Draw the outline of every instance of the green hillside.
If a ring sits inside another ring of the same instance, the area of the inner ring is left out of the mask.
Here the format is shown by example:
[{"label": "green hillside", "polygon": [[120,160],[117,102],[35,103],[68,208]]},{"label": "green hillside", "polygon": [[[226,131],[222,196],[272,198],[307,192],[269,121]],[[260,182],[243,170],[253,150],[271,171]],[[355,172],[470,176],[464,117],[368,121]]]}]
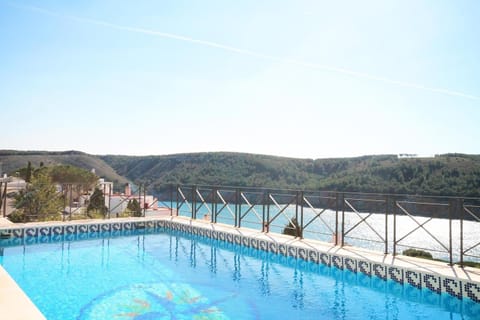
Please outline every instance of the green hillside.
[{"label": "green hillside", "polygon": [[392,193],[449,196],[480,197],[480,155],[449,154],[437,156],[433,158],[412,158],[400,159],[395,155],[367,156],[351,158],[323,159],[299,159],[252,154],[223,152],[180,154],[160,156],[132,156],[110,155],[97,156],[75,151],[59,152],[31,152],[0,150],[0,160],[3,164],[3,172],[14,172],[31,161],[34,166],[39,166],[41,161],[47,166],[58,164],[72,165],[87,169],[95,168],[97,175],[113,181],[118,189],[128,180],[138,183],[145,183],[153,193],[167,184],[183,184],[262,187],[315,190]]},{"label": "green hillside", "polygon": [[112,181],[118,186],[124,185],[129,180],[120,175],[99,157],[76,151],[55,152],[37,151],[26,151],[0,150],[0,162],[2,165],[2,171],[11,174],[13,174],[21,168],[26,167],[29,160],[34,167],[39,167],[42,162],[45,166],[64,165],[69,165],[74,166],[88,170],[95,169],[95,173],[101,177],[105,177],[107,180]]},{"label": "green hillside", "polygon": [[132,180],[141,181],[158,190],[162,184],[196,184],[242,186],[255,186],[281,188],[362,192],[396,193],[409,194],[480,197],[480,156],[475,155],[450,154],[437,156],[433,158],[412,158],[400,159],[396,156],[392,155],[329,159],[296,159],[261,155],[218,152],[220,153],[201,153],[138,157],[122,156],[100,156],[104,161],[109,164],[120,174]]}]

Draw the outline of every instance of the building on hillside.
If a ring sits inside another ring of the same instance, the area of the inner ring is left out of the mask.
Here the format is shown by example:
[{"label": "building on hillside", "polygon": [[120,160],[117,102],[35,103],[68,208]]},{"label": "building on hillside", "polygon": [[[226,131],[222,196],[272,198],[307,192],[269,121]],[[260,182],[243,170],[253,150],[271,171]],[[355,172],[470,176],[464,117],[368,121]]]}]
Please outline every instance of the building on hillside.
[{"label": "building on hillside", "polygon": [[[132,193],[132,188],[130,184],[126,182],[124,190],[124,193],[104,193],[106,207],[110,209],[110,217],[115,217],[127,210],[128,203],[134,199],[138,201],[142,209],[151,210],[158,210],[158,200],[152,195],[140,194],[136,194]],[[113,183],[107,182],[112,185],[110,190],[113,190]]]},{"label": "building on hillside", "polygon": [[424,155],[414,154],[398,154],[397,157],[399,159],[419,158],[433,158],[436,156],[434,155],[430,155],[422,154]]},{"label": "building on hillside", "polygon": [[102,178],[101,177],[98,181],[97,185],[96,187],[102,191],[104,195],[109,195],[113,193],[113,182],[108,182],[106,181]]}]

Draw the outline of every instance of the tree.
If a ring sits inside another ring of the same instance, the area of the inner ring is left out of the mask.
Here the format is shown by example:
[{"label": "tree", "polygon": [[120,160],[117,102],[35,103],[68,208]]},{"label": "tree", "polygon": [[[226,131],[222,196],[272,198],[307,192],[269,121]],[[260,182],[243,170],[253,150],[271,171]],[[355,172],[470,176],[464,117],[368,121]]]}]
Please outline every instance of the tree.
[{"label": "tree", "polygon": [[28,184],[29,183],[31,182],[32,172],[32,168],[31,163],[29,160],[28,163],[25,176],[25,180]]},{"label": "tree", "polygon": [[132,212],[133,216],[137,217],[141,217],[142,215],[142,210],[140,205],[136,198],[132,199],[134,200],[129,200],[127,207],[128,211]]},{"label": "tree", "polygon": [[71,184],[80,184],[85,185],[86,188],[93,187],[96,183],[98,179],[96,175],[89,171],[78,167],[67,165],[57,165],[55,166],[48,167],[48,171],[53,181],[60,184],[70,183]]},{"label": "tree", "polygon": [[90,213],[92,212],[104,214],[105,215],[108,210],[108,209],[105,205],[105,199],[103,193],[99,188],[95,188],[94,192],[93,193],[90,197],[89,204],[87,208],[87,212]]},{"label": "tree", "polygon": [[25,222],[32,221],[59,220],[62,217],[60,213],[63,208],[63,201],[60,195],[57,191],[55,185],[53,185],[50,178],[47,173],[40,171],[31,176],[31,183],[27,184],[26,189],[19,192],[15,199],[15,206],[17,210],[12,218],[16,220],[25,221]]}]

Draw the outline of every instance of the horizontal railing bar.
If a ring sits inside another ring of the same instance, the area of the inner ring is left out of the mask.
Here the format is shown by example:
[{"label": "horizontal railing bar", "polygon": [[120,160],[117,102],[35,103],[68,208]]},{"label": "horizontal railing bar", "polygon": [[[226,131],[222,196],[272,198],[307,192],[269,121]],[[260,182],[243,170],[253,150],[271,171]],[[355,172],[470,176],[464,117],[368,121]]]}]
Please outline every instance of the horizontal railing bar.
[{"label": "horizontal railing bar", "polygon": [[[386,196],[410,198],[414,197],[415,198],[443,199],[448,200],[452,199],[475,200],[480,201],[480,197],[470,197],[448,196],[441,196],[424,194],[386,193],[362,192],[347,192],[331,190],[296,189],[285,188],[265,187],[255,187],[235,186],[231,185],[227,186],[220,186],[206,185],[200,184],[195,186],[199,188],[215,188],[219,189],[232,190],[241,189],[242,191],[246,191],[250,190],[258,192],[262,192],[271,191],[272,193],[277,192],[290,192],[294,193],[298,191],[302,191],[305,193],[330,193],[334,194],[357,195],[363,195],[370,196],[374,195],[381,196]],[[164,184],[164,186],[175,186],[175,184]]]},{"label": "horizontal railing bar", "polygon": [[353,198],[347,198],[346,196],[345,200],[354,201],[361,201],[374,202],[385,203],[385,199],[369,199]]},{"label": "horizontal railing bar", "polygon": [[445,203],[433,203],[423,202],[405,201],[399,200],[398,203],[407,204],[425,205],[436,206],[445,206],[447,207],[451,204]]},{"label": "horizontal railing bar", "polygon": [[383,241],[372,239],[363,238],[350,236],[346,236],[343,238],[348,239],[350,239],[364,241],[379,243],[384,243],[384,241]]}]

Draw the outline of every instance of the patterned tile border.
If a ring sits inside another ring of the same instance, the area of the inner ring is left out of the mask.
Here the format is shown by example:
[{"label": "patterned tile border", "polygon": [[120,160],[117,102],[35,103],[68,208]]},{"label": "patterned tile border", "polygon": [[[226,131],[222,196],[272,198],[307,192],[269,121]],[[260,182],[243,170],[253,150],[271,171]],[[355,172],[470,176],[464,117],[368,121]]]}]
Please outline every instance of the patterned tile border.
[{"label": "patterned tile border", "polygon": [[392,267],[388,268],[388,279],[390,279],[398,283],[403,284],[404,282],[404,270],[400,268],[396,267]]},{"label": "patterned tile border", "polygon": [[378,278],[384,280],[391,280],[402,285],[409,284],[405,289],[409,294],[414,295],[421,294],[411,290],[426,288],[433,294],[432,299],[436,299],[435,294],[446,293],[459,299],[467,297],[476,303],[480,303],[480,283],[472,282],[455,278],[443,277],[436,274],[423,273],[418,271],[386,264],[323,252],[312,247],[307,248],[293,243],[276,242],[276,240],[242,235],[236,229],[219,231],[212,229],[211,225],[201,226],[195,226],[190,223],[185,223],[162,219],[145,219],[141,221],[104,221],[68,223],[34,226],[21,226],[7,227],[0,229],[0,235],[3,243],[10,246],[27,245],[55,241],[63,241],[83,240],[108,236],[117,236],[129,234],[135,230],[143,230],[147,233],[154,233],[158,229],[166,228],[195,235],[207,237],[213,240],[219,240],[227,247],[234,244],[241,245],[247,249],[251,248],[258,249],[260,254],[267,252],[278,254],[278,260],[290,265],[311,261],[318,265],[331,266],[338,270],[347,270],[354,272],[347,277],[352,277],[356,273]]}]

